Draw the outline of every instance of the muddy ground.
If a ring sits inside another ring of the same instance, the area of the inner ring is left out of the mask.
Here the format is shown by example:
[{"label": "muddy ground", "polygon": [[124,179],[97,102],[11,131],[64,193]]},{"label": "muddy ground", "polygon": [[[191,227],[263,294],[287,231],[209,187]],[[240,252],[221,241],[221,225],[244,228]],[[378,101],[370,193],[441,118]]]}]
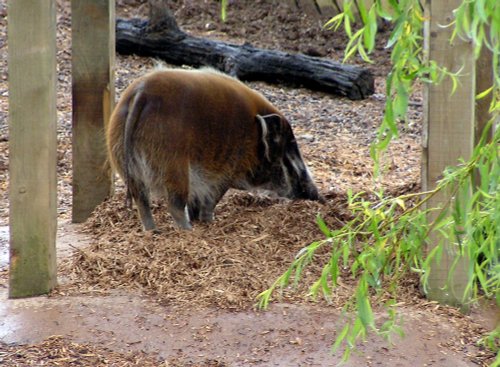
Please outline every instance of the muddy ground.
[{"label": "muddy ground", "polygon": [[[58,0],[58,197],[59,229],[58,234],[59,286],[50,296],[19,300],[7,300],[8,190],[8,87],[7,83],[6,0],[0,0],[0,265],[0,364],[5,366],[72,365],[102,366],[334,366],[340,361],[341,355],[330,353],[331,344],[342,327],[341,309],[353,291],[353,282],[346,273],[329,303],[304,297],[307,287],[321,272],[321,262],[328,257],[327,251],[320,252],[315,263],[304,274],[304,282],[294,289],[286,289],[265,312],[255,310],[255,297],[279,276],[302,247],[322,236],[313,219],[319,213],[330,227],[339,226],[348,216],[345,206],[346,189],[369,191],[381,187],[394,195],[419,189],[422,92],[416,90],[412,97],[409,122],[401,126],[401,136],[392,146],[384,160],[384,177],[374,183],[369,155],[369,145],[382,116],[384,103],[384,79],[388,63],[387,51],[383,49],[385,33],[381,34],[370,68],[376,76],[376,93],[363,101],[354,101],[304,89],[256,82],[249,84],[271,100],[291,121],[303,154],[327,203],[293,202],[267,197],[257,193],[230,192],[217,207],[215,221],[207,225],[198,224],[191,233],[174,228],[162,202],[155,204],[154,215],[162,231],[160,235],[143,234],[135,213],[124,206],[123,187],[118,181],[116,196],[101,205],[84,225],[70,225],[71,199],[71,78],[70,2]],[[498,321],[497,311],[489,307],[475,307],[470,315],[464,316],[452,308],[440,306],[421,297],[416,279],[411,277],[402,283],[400,305],[405,338],[395,337],[392,344],[371,335],[348,362],[347,366],[486,366],[493,356],[477,344],[478,339]],[[319,55],[340,61],[346,41],[343,35],[320,29],[325,20],[271,1],[231,2],[227,22],[220,22],[218,2],[181,0],[170,3],[180,26],[195,35],[237,43],[250,42],[256,46]],[[152,60],[133,56],[117,56],[116,75],[117,96],[136,77],[152,67]],[[147,12],[147,1],[121,0],[116,3],[118,16],[144,16]],[[377,313],[379,322],[384,317],[381,311]]]}]

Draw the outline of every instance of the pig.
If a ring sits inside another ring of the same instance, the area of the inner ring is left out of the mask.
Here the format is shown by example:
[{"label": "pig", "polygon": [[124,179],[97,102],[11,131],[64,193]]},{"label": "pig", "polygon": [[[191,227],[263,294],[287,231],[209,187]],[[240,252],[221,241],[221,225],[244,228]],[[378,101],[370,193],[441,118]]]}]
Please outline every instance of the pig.
[{"label": "pig", "polygon": [[167,198],[169,213],[180,228],[192,229],[192,221],[212,222],[215,207],[229,188],[245,190],[261,189],[273,192],[282,197],[293,199],[323,200],[319,193],[303,160],[289,122],[264,96],[248,87],[237,79],[211,69],[186,70],[166,68],[150,72],[131,83],[114,109],[106,129],[106,142],[110,163],[125,183],[128,197],[136,204],[144,230],[157,230],[150,208],[150,195]]}]

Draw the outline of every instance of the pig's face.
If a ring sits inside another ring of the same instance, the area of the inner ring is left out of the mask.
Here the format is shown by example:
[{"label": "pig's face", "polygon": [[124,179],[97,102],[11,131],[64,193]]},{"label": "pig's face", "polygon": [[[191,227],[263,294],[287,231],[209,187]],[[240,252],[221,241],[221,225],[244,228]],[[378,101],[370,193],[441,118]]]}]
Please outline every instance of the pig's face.
[{"label": "pig's face", "polygon": [[279,115],[274,114],[265,116],[256,116],[261,125],[262,142],[260,146],[263,166],[268,168],[263,169],[258,173],[263,177],[259,177],[260,181],[267,182],[262,186],[277,193],[278,195],[292,199],[323,200],[320,195],[303,160],[291,127],[289,123]]}]

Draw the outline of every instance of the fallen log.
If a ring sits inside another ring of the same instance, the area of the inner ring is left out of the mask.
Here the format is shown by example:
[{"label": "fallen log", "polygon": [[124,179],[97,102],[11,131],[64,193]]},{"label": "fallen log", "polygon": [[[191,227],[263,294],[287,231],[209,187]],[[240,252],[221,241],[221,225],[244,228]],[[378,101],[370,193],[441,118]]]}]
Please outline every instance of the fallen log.
[{"label": "fallen log", "polygon": [[356,66],[338,63],[329,59],[256,48],[249,44],[237,45],[190,36],[179,28],[174,18],[166,8],[156,8],[152,6],[150,20],[136,19],[117,19],[116,28],[116,49],[121,55],[133,54],[158,58],[175,65],[189,65],[194,67],[209,66],[246,81],[259,80],[274,83],[281,83],[304,87],[350,98],[354,100],[362,99],[374,93],[374,78],[370,71]]}]

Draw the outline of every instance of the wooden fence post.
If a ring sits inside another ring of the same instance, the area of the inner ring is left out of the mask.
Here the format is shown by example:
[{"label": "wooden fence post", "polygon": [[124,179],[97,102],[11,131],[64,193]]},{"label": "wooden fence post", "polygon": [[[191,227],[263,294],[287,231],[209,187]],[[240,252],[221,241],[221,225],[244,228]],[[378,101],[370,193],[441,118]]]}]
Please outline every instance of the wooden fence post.
[{"label": "wooden fence post", "polygon": [[113,187],[111,173],[106,157],[104,134],[104,127],[108,120],[114,105],[114,66],[115,44],[115,0],[71,0],[72,20],[72,79],[73,101],[73,197],[72,218],[73,222],[81,222],[87,219],[96,206],[102,202],[111,192]]},{"label": "wooden fence post", "polygon": [[[475,100],[475,66],[472,44],[457,38],[450,44],[451,27],[443,27],[453,20],[452,11],[461,4],[462,0],[438,1],[426,0],[425,46],[428,57],[453,72],[463,67],[460,79],[460,85],[452,95],[452,83],[448,78],[438,85],[428,85],[425,89],[424,114],[424,147],[422,163],[422,185],[424,190],[429,190],[435,187],[445,167],[457,165],[459,158],[469,159],[472,153],[474,142]],[[432,263],[429,279],[428,298],[467,309],[465,290],[468,279],[468,258],[461,258],[451,278],[449,275],[456,253],[454,245],[435,232],[430,239],[429,250],[441,242],[445,243],[441,261]],[[440,207],[447,200],[446,193],[439,193],[428,202],[428,207]],[[428,215],[428,221],[435,220],[437,212]]]},{"label": "wooden fence post", "polygon": [[[493,84],[492,52],[485,46],[483,46],[480,56],[476,63],[476,89],[477,93],[482,92],[491,87]],[[486,124],[491,119],[491,115],[489,109],[492,99],[491,92],[489,95],[476,101],[476,112],[475,141],[476,145],[479,141]],[[494,133],[493,127],[488,135],[492,138]]]},{"label": "wooden fence post", "polygon": [[55,0],[34,1],[26,0],[8,0],[9,86],[9,118],[10,128],[9,164],[10,186],[9,190],[10,212],[10,254],[9,297],[13,298],[31,296],[47,293],[57,284],[55,242],[57,222],[57,212],[56,159],[57,155],[56,130],[56,19]]}]

